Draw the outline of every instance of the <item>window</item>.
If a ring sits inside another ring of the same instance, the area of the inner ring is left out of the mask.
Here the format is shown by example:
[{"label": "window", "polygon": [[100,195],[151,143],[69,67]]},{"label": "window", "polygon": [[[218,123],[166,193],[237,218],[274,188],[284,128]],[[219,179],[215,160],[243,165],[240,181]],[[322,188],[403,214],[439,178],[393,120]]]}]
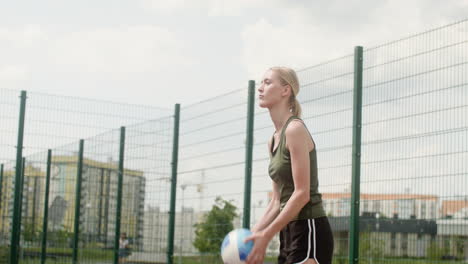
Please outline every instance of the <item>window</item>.
[{"label": "window", "polygon": [[381,209],[379,208],[381,207],[380,203],[381,201],[376,200],[374,201],[373,202],[373,212],[380,212]]},{"label": "window", "polygon": [[392,251],[396,249],[396,233],[391,233],[391,244],[390,242],[391,249]]},{"label": "window", "polygon": [[345,198],[340,201],[340,212],[341,210],[340,216],[349,216],[350,214],[350,200],[349,198]]},{"label": "window", "polygon": [[409,199],[403,199],[397,201],[398,208],[397,212],[398,211],[399,218],[406,219],[410,219],[410,217],[413,211],[413,200]]},{"label": "window", "polygon": [[426,204],[427,203],[423,202],[421,204],[421,214],[420,218],[423,219],[427,218],[426,217]]},{"label": "window", "polygon": [[401,246],[403,254],[403,255],[407,255],[408,243],[408,233],[402,233],[401,236],[402,239]]},{"label": "window", "polygon": [[436,206],[434,202],[431,202],[431,211],[429,217],[431,219],[435,219],[436,217]]}]

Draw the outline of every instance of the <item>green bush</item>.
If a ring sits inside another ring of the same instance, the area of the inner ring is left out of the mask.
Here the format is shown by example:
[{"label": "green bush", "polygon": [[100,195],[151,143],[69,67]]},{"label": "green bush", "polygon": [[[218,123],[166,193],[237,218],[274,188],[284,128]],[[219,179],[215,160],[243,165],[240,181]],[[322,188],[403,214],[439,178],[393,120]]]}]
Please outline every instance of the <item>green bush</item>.
[{"label": "green bush", "polygon": [[212,208],[205,216],[202,222],[195,224],[195,240],[193,243],[194,247],[203,253],[219,253],[222,241],[225,235],[229,232],[233,230],[233,219],[237,216],[236,211],[237,208],[231,203],[217,196],[215,205]]},{"label": "green bush", "polygon": [[440,247],[435,241],[433,241],[428,245],[427,252],[427,258],[431,260],[441,260],[443,255],[448,255],[448,248],[444,247]]}]

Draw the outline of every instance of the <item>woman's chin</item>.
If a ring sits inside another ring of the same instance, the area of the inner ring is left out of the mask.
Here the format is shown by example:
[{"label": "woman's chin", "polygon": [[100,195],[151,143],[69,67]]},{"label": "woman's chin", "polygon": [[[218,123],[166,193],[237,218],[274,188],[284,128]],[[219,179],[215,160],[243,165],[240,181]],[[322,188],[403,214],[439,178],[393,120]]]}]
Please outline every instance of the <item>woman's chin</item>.
[{"label": "woman's chin", "polygon": [[263,108],[267,108],[268,107],[267,104],[263,103],[264,102],[260,102],[258,103],[259,107]]}]

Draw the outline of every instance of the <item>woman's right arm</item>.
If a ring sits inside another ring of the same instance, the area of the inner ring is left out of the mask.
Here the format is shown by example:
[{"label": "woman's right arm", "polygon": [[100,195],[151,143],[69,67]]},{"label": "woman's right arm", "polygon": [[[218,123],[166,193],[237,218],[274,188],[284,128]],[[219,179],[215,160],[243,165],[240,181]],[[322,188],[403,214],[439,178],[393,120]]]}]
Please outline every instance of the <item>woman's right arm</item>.
[{"label": "woman's right arm", "polygon": [[278,215],[280,211],[280,207],[279,190],[278,186],[273,180],[273,189],[272,198],[269,203],[264,214],[251,230],[254,233],[262,230],[268,226]]},{"label": "woman's right arm", "polygon": [[[257,232],[262,230],[270,224],[276,217],[279,213],[280,204],[279,195],[279,189],[277,185],[274,181],[272,181],[273,187],[272,199],[270,200],[264,213],[260,219],[254,226],[251,231],[253,232]],[[272,148],[273,138],[269,138],[271,139],[268,142],[268,151],[269,153]]]}]

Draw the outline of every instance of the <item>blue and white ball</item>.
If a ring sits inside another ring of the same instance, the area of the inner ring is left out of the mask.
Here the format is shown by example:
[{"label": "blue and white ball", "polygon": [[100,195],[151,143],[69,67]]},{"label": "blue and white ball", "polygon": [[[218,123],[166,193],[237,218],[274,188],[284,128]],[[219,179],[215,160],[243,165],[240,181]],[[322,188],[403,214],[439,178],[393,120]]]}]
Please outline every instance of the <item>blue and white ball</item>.
[{"label": "blue and white ball", "polygon": [[249,241],[245,244],[244,240],[253,233],[250,230],[242,228],[243,229],[236,229],[227,234],[224,239],[222,243],[221,250],[221,254],[224,264],[243,264],[247,259],[247,257],[251,251],[253,247],[253,241]]}]

